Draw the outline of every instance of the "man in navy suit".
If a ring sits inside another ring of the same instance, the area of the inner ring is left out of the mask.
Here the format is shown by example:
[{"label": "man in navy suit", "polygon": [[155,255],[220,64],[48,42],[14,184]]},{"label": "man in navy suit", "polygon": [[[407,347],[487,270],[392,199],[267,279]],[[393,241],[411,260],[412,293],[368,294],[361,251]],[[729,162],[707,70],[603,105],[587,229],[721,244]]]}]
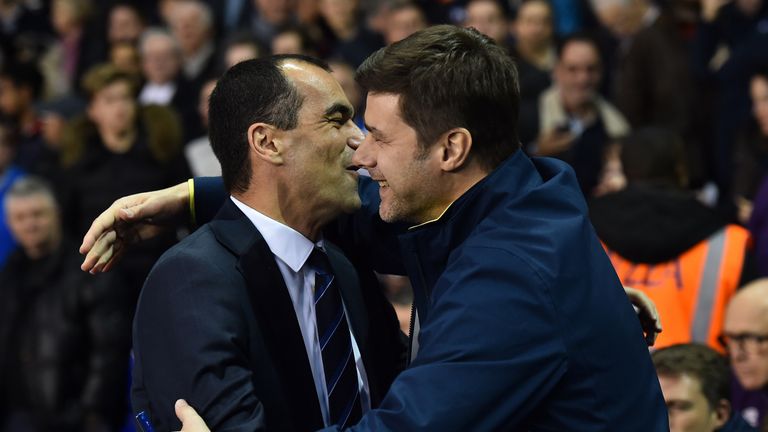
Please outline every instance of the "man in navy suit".
[{"label": "man in navy suit", "polygon": [[223,179],[229,198],[213,220],[164,254],[148,276],[137,309],[134,324],[135,365],[132,400],[139,424],[151,423],[157,430],[179,429],[172,405],[181,395],[190,399],[213,429],[234,431],[273,430],[312,430],[331,425],[351,425],[379,402],[399,368],[398,359],[404,351],[394,313],[378,289],[361,290],[357,273],[341,252],[322,235],[322,228],[343,212],[352,212],[361,206],[357,190],[357,174],[351,162],[354,141],[362,136],[353,121],[353,108],[323,62],[299,56],[285,56],[244,62],[230,69],[220,80],[210,99],[210,142],[222,165]]}]

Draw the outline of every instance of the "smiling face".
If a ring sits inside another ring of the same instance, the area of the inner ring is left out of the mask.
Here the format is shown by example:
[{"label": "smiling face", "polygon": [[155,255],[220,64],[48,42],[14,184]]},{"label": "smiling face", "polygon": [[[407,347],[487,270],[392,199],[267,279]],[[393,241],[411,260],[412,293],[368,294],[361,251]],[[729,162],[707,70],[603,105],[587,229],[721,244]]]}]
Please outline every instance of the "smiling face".
[{"label": "smiling face", "polygon": [[337,215],[342,212],[352,212],[360,207],[360,199],[357,192],[357,172],[352,163],[353,147],[362,137],[362,133],[352,120],[354,110],[340,86],[331,74],[316,66],[302,61],[290,60],[281,65],[284,74],[296,87],[303,98],[303,103],[299,112],[297,127],[287,131],[277,130],[274,138],[282,143],[284,151],[284,162],[287,169],[283,179],[285,185],[301,196],[302,204],[311,209],[320,209]]},{"label": "smiling face", "polygon": [[423,150],[419,144],[416,131],[401,118],[399,104],[400,96],[392,94],[369,93],[366,106],[365,121],[369,133],[355,153],[354,162],[368,170],[372,178],[379,183],[381,202],[379,210],[380,217],[386,222],[403,221],[422,223],[437,218],[446,206],[440,199],[437,186],[440,169],[434,148]]},{"label": "smiling face", "polygon": [[582,41],[576,40],[567,44],[563,49],[555,69],[555,78],[561,94],[563,104],[566,110],[577,110],[593,101],[601,78],[601,67],[600,54],[592,44]]}]

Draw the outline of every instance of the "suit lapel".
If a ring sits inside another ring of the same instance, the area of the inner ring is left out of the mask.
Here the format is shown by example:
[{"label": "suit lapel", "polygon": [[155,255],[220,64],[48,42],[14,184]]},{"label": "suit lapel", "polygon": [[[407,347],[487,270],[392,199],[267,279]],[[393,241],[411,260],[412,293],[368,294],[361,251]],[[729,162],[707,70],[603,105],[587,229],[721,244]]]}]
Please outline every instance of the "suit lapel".
[{"label": "suit lapel", "polygon": [[231,200],[227,200],[211,226],[220,242],[239,256],[238,267],[247,284],[253,309],[274,367],[279,377],[288,410],[297,430],[315,430],[323,427],[322,417],[309,361],[292,301],[274,257],[260,233]]}]

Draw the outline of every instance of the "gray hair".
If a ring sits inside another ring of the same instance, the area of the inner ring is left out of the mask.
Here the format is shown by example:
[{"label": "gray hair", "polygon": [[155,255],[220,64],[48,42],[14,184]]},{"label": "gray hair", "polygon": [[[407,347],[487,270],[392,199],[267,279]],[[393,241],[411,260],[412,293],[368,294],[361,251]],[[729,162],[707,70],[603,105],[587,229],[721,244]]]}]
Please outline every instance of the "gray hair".
[{"label": "gray hair", "polygon": [[31,196],[42,195],[48,197],[56,208],[59,208],[52,188],[47,181],[40,177],[32,175],[27,175],[16,180],[6,193],[4,202],[6,206],[8,201],[13,198],[26,198]]},{"label": "gray hair", "polygon": [[172,33],[166,29],[161,27],[150,27],[142,32],[139,41],[139,49],[141,56],[145,55],[146,49],[146,45],[151,38],[158,37],[162,37],[171,41],[174,53],[177,57],[181,57],[182,52],[178,41]]}]

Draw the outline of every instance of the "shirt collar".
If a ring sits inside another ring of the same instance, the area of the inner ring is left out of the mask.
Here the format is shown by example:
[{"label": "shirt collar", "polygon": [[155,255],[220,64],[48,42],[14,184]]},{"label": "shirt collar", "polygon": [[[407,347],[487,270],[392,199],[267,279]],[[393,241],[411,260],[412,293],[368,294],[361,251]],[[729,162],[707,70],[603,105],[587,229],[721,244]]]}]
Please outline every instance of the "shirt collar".
[{"label": "shirt collar", "polygon": [[313,250],[316,246],[323,249],[323,240],[318,240],[317,245],[294,229],[275,220],[246,205],[234,197],[229,197],[248,218],[260,233],[265,240],[272,253],[294,271],[298,273],[304,265]]}]

